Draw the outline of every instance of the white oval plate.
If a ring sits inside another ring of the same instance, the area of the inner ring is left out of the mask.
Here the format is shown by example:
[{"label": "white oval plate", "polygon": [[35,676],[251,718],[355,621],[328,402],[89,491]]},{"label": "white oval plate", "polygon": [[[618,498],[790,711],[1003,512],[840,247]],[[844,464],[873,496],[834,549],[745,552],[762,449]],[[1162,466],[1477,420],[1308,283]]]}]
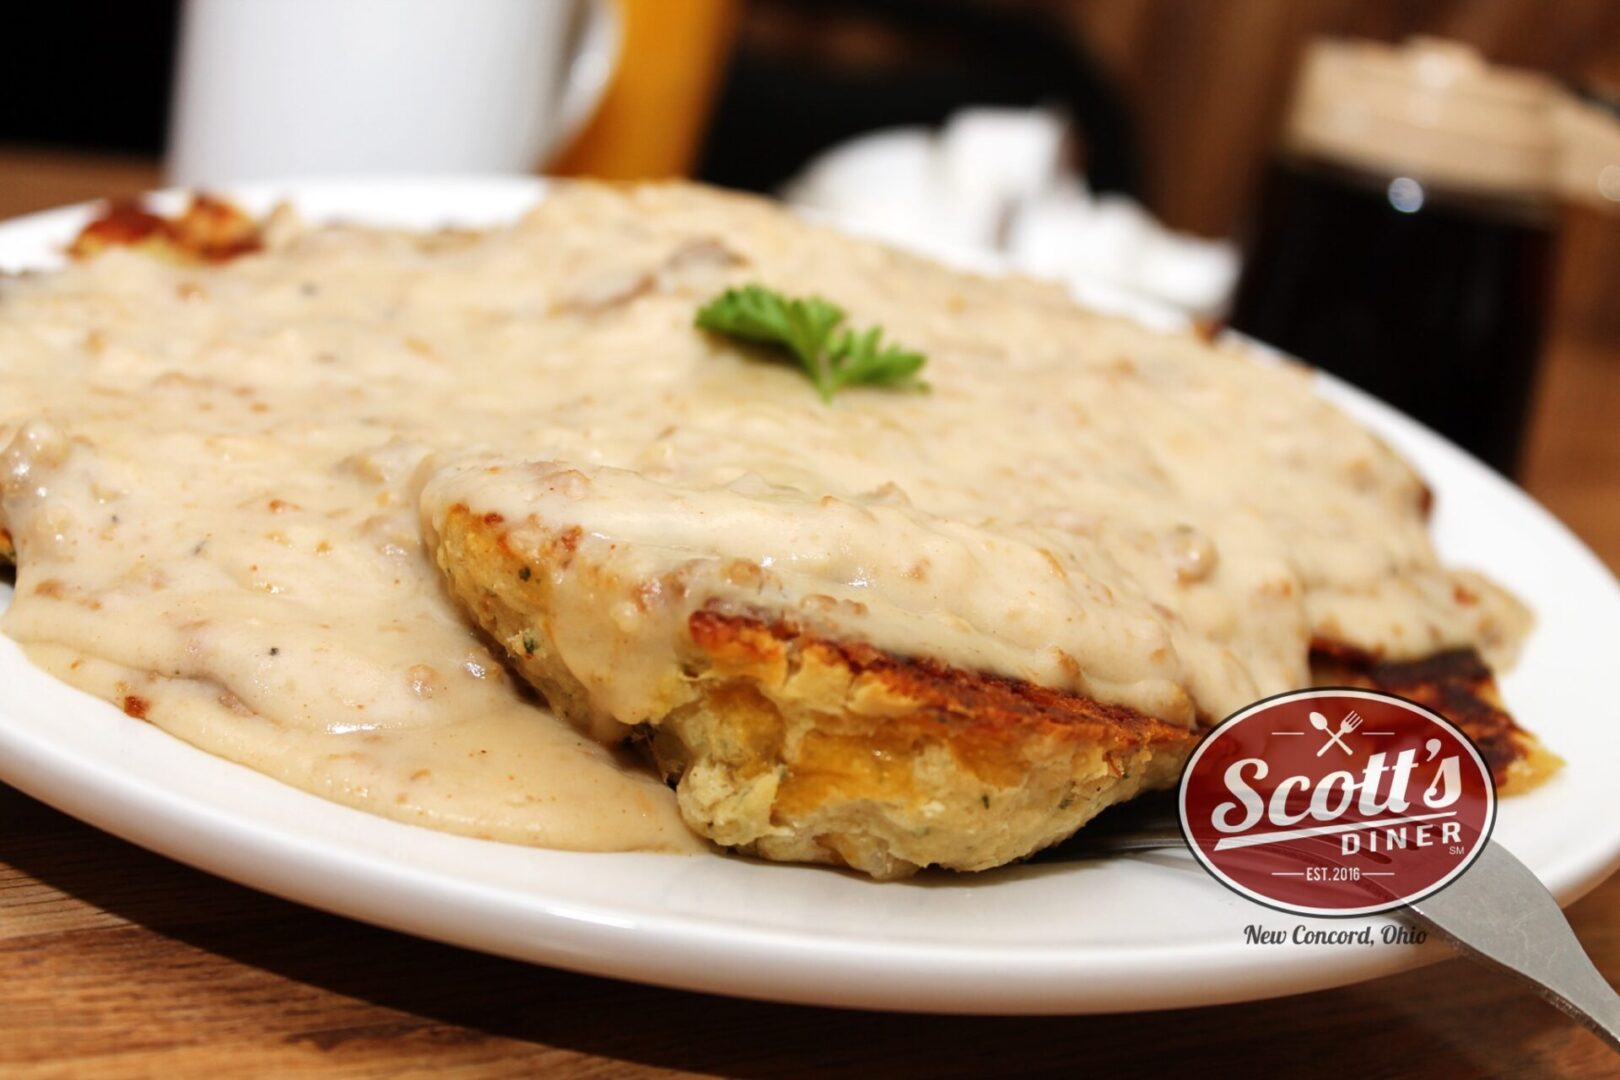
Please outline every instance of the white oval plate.
[{"label": "white oval plate", "polygon": [[[891,1009],[993,1013],[1099,1012],[1212,1004],[1326,988],[1397,971],[1445,956],[1442,946],[1246,946],[1246,924],[1286,929],[1308,922],[1259,907],[1224,889],[1182,852],[1020,867],[974,876],[926,875],[910,882],[878,884],[843,872],[724,857],[562,853],[463,838],[385,820],[317,798],[200,751],[36,671],[11,641],[0,637],[0,779],[102,829],[210,872],[303,903],[418,935],[559,967],[683,988],[796,1002]],[[1324,378],[1320,390],[1395,443],[1422,470],[1439,495],[1434,530],[1448,560],[1484,569],[1533,605],[1540,623],[1503,691],[1516,715],[1570,763],[1555,779],[1530,795],[1503,801],[1496,834],[1567,904],[1594,886],[1620,862],[1620,727],[1613,715],[1614,644],[1620,641],[1620,586],[1596,558],[1529,497],[1436,435],[1343,384]],[[298,183],[255,187],[232,194],[256,211],[287,195],[308,215],[420,227],[507,221],[543,195],[540,182],[519,178]],[[0,225],[0,268],[47,266],[91,210],[80,206]]]}]

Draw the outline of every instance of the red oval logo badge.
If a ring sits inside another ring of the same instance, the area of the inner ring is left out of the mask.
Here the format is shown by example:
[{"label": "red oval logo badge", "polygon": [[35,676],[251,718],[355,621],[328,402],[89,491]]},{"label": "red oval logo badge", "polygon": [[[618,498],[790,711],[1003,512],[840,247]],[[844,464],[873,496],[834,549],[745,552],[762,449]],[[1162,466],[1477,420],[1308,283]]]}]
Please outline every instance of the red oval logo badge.
[{"label": "red oval logo badge", "polygon": [[1468,739],[1451,723],[1422,707],[1391,695],[1356,689],[1318,689],[1284,694],[1255,703],[1226,720],[1197,748],[1183,773],[1179,796],[1181,824],[1191,849],[1211,874],[1237,892],[1266,905],[1307,915],[1354,916],[1388,911],[1438,890],[1469,867],[1489,839],[1497,805],[1489,768]]}]

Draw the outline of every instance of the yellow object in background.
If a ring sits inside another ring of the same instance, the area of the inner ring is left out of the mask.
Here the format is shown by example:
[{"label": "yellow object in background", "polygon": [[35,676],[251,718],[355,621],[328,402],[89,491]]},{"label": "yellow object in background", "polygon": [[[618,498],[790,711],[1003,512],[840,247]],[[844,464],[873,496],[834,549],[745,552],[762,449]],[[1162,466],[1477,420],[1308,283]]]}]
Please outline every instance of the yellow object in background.
[{"label": "yellow object in background", "polygon": [[687,175],[695,165],[715,93],[728,58],[739,6],[736,0],[616,0],[624,29],[619,61],[603,103],[578,139],[561,156],[552,169],[556,174],[629,180]]}]

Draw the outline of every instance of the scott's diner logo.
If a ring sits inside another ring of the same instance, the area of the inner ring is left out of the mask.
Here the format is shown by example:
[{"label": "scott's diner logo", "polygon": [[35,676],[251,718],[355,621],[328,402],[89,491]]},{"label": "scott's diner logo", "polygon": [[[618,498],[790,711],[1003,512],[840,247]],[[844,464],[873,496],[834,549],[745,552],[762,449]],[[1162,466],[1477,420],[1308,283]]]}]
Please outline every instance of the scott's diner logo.
[{"label": "scott's diner logo", "polygon": [[1495,790],[1488,767],[1468,739],[1449,722],[1422,707],[1389,695],[1356,689],[1319,689],[1285,694],[1258,702],[1227,719],[1200,745],[1183,773],[1179,799],[1182,828],[1195,855],[1218,880],[1257,902],[1301,914],[1337,916],[1364,915],[1393,909],[1436,891],[1465,870],[1487,843],[1495,815]]}]

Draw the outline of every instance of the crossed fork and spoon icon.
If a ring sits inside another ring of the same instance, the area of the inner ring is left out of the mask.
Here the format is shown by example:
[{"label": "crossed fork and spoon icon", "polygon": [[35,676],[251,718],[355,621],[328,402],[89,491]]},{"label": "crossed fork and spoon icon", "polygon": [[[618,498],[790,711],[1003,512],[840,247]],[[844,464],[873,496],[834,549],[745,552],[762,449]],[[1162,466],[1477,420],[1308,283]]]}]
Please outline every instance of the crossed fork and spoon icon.
[{"label": "crossed fork and spoon icon", "polygon": [[1355,730],[1363,723],[1363,718],[1353,709],[1344,719],[1336,731],[1330,730],[1329,721],[1321,712],[1311,711],[1309,717],[1310,725],[1318,730],[1328,734],[1328,741],[1323,744],[1315,754],[1320,758],[1331,746],[1337,745],[1348,755],[1353,756],[1353,752],[1341,737]]}]

